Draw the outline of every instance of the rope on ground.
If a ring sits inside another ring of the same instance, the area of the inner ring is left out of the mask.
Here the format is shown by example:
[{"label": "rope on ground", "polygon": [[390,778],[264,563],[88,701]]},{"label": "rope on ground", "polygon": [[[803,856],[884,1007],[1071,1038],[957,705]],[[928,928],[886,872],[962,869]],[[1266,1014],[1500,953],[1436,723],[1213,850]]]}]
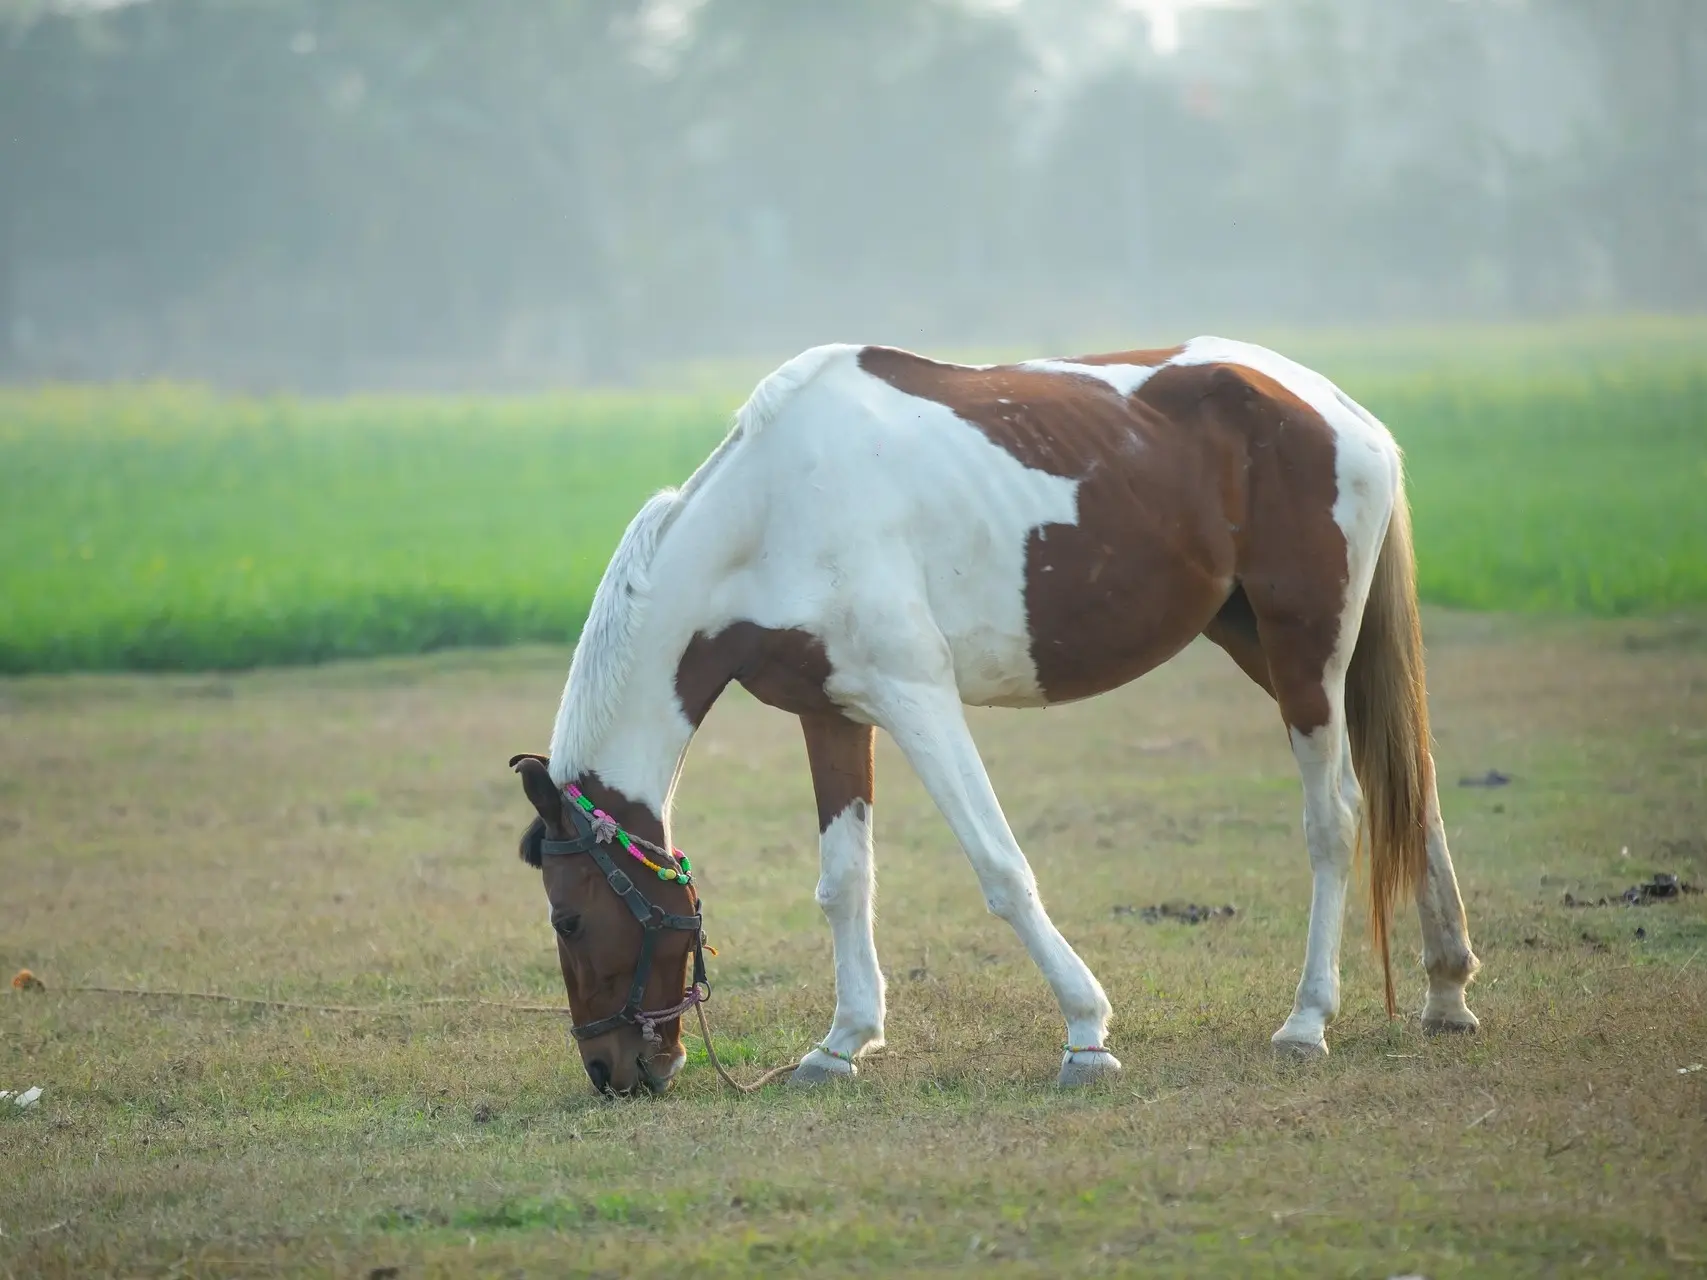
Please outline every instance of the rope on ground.
[{"label": "rope on ground", "polygon": [[[55,985],[53,990],[71,993],[87,993],[149,998],[208,1001],[295,1011],[351,1015],[383,1015],[415,1008],[450,1005],[479,1006],[520,1013],[563,1015],[568,1011],[558,1006],[512,1003],[476,997],[443,997],[416,999],[366,1006],[319,1004],[193,990],[137,988],[82,984]],[[12,985],[21,990],[46,990],[46,984],[25,969],[13,979]]]},{"label": "rope on ground", "polygon": [[[394,1002],[384,1005],[359,1006],[317,1004],[192,990],[120,987],[100,985],[79,984],[54,987],[55,991],[148,998],[208,1001],[293,1011],[348,1015],[385,1015],[417,1008],[453,1005],[486,1007],[514,1013],[563,1015],[569,1011],[557,1006],[503,1002],[477,997],[437,997]],[[751,1084],[741,1084],[724,1067],[716,1053],[703,1005],[695,1005],[708,1058],[717,1074],[726,1084],[744,1094],[752,1094],[796,1066],[791,1062],[766,1071]],[[13,978],[11,986],[20,990],[46,991],[47,985],[26,968]]]},{"label": "rope on ground", "polygon": [[708,1058],[720,1078],[731,1087],[744,1094],[754,1093],[777,1077],[792,1070],[797,1064],[791,1062],[768,1070],[751,1084],[744,1085],[734,1079],[722,1065],[715,1052],[707,1019],[702,1004],[695,1004]]}]

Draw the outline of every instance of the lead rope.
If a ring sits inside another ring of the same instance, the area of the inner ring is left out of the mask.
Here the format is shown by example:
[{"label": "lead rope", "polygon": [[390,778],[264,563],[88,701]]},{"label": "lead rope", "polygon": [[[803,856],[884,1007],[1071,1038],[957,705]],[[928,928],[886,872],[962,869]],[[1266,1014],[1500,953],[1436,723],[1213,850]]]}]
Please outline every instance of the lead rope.
[{"label": "lead rope", "polygon": [[[54,986],[56,991],[154,998],[204,1000],[305,1012],[379,1016],[398,1013],[410,1008],[457,1004],[482,1006],[512,1012],[561,1015],[566,1011],[555,1005],[513,1004],[476,998],[454,997],[397,1002],[390,1005],[366,1006],[318,1005],[200,991],[126,988],[88,985]],[[751,1084],[743,1085],[729,1074],[716,1055],[703,1004],[695,1004],[708,1057],[719,1077],[731,1087],[744,1094],[753,1094],[779,1076],[793,1069],[797,1064],[789,1063],[767,1071]],[[46,986],[30,971],[23,969],[11,983],[20,990],[47,990]]]},{"label": "lead rope", "polygon": [[768,1070],[752,1083],[745,1085],[734,1079],[721,1063],[716,1054],[703,1003],[695,1005],[708,1058],[720,1078],[731,1087],[744,1094],[753,1094],[777,1077],[792,1070],[798,1064],[790,1063]]}]

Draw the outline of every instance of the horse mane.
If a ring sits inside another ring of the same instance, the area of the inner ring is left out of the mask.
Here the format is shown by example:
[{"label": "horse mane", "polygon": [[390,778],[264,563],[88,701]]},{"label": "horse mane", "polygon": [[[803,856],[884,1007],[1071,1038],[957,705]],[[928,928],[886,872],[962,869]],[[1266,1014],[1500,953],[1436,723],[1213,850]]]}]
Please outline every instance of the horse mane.
[{"label": "horse mane", "polygon": [[532,820],[520,839],[518,849],[520,859],[531,867],[541,868],[543,860],[543,852],[541,842],[547,835],[543,819],[536,815]]},{"label": "horse mane", "polygon": [[601,579],[571,661],[552,736],[550,774],[559,787],[571,780],[612,724],[630,668],[633,644],[646,611],[650,589],[648,573],[663,533],[677,509],[680,494],[672,488],[656,493],[630,522]]},{"label": "horse mane", "polygon": [[823,370],[833,356],[860,350],[844,343],[817,347],[801,353],[762,379],[734,416],[733,428],[680,489],[665,489],[653,495],[630,522],[601,579],[572,659],[553,730],[550,754],[550,776],[560,787],[575,777],[614,722],[626,685],[634,648],[650,599],[649,571],[667,531],[688,500],[731,455],[742,441],[753,438],[779,416],[786,404]]}]

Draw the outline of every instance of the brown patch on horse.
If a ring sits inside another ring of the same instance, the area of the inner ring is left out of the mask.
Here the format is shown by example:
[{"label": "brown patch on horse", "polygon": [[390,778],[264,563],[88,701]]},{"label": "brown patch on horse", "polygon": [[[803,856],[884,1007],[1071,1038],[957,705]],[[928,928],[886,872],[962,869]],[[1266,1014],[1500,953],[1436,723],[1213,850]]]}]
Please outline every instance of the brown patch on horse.
[{"label": "brown patch on horse", "polygon": [[825,690],[833,670],[822,641],[800,628],[768,628],[745,620],[734,622],[713,635],[695,633],[679,661],[675,681],[677,697],[688,720],[697,727],[729,682],[737,681],[763,703],[799,715],[807,745],[821,832],[846,808],[857,801],[872,803],[874,790],[874,729],[848,720]]},{"label": "brown patch on horse", "polygon": [[1138,396],[1124,397],[1100,378],[1014,366],[975,369],[943,365],[892,349],[869,348],[860,356],[863,369],[909,394],[944,404],[1028,468],[1079,481],[1077,524],[1052,524],[1033,530],[1027,542],[1025,593],[1031,653],[1039,685],[1050,703],[1088,697],[1127,682],[1167,660],[1203,629],[1230,592],[1236,551],[1222,514],[1229,495],[1238,500],[1237,456],[1182,431]]},{"label": "brown patch on horse", "polygon": [[678,663],[675,684],[678,700],[688,720],[697,728],[730,680],[737,681],[763,703],[801,716],[840,714],[824,689],[831,675],[831,663],[820,639],[799,628],[768,628],[749,621],[736,621],[711,636],[695,633]]},{"label": "brown patch on horse", "polygon": [[[1336,496],[1333,432],[1319,415],[1270,377],[1235,365],[1164,366],[1126,397],[1098,377],[1016,366],[978,369],[942,364],[890,348],[869,347],[859,356],[862,369],[904,392],[943,404],[1031,470],[1078,480],[1078,522],[1034,529],[1027,543],[1025,593],[1031,653],[1040,687],[1051,703],[1087,697],[1124,684],[1167,660],[1201,631],[1234,641],[1236,661],[1280,699],[1289,723],[1306,731],[1327,720],[1319,677],[1336,641],[1345,576],[1345,544],[1331,513]],[[1255,645],[1216,619],[1242,582],[1258,639]],[[1163,364],[1175,352],[1153,351],[1078,358],[1078,364]],[[1268,651],[1269,631],[1282,630],[1278,653]]]},{"label": "brown patch on horse", "polygon": [[1170,366],[1145,383],[1136,396],[1188,431],[1212,434],[1232,442],[1241,462],[1242,512],[1228,517],[1235,526],[1235,576],[1249,613],[1229,607],[1231,595],[1204,629],[1250,676],[1277,698],[1287,725],[1307,734],[1329,722],[1329,706],[1322,678],[1339,638],[1348,573],[1346,538],[1332,516],[1337,495],[1335,436],[1330,426],[1309,405],[1268,375],[1240,365]]},{"label": "brown patch on horse", "polygon": [[1263,690],[1273,696],[1272,680],[1260,639],[1255,615],[1242,584],[1236,584],[1232,594],[1204,630],[1203,634],[1229,654],[1242,671]]},{"label": "brown patch on horse", "polygon": [[844,810],[857,803],[872,804],[874,800],[874,753],[875,731],[872,726],[854,723],[838,716],[804,715],[800,718],[805,737],[821,835]]}]

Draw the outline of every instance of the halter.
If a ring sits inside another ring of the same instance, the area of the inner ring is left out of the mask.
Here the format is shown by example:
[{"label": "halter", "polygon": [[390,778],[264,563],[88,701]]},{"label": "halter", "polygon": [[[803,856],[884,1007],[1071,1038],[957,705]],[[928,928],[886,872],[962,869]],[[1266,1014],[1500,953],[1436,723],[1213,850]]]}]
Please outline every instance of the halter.
[{"label": "halter", "polygon": [[[579,1041],[592,1039],[624,1025],[636,1026],[649,1044],[662,1044],[655,1026],[675,1018],[709,999],[711,991],[705,968],[701,914],[681,915],[666,913],[639,890],[627,873],[616,865],[606,847],[621,831],[601,814],[598,820],[583,811],[579,804],[565,805],[577,835],[567,840],[542,839],[538,845],[542,856],[568,856],[584,853],[592,857],[614,892],[622,899],[644,931],[642,948],[626,1003],[619,1012],[593,1022],[573,1026],[570,1033]],[[642,1011],[642,1003],[659,934],[666,930],[692,933],[694,965],[692,983],[679,1004],[663,1010]]]}]

